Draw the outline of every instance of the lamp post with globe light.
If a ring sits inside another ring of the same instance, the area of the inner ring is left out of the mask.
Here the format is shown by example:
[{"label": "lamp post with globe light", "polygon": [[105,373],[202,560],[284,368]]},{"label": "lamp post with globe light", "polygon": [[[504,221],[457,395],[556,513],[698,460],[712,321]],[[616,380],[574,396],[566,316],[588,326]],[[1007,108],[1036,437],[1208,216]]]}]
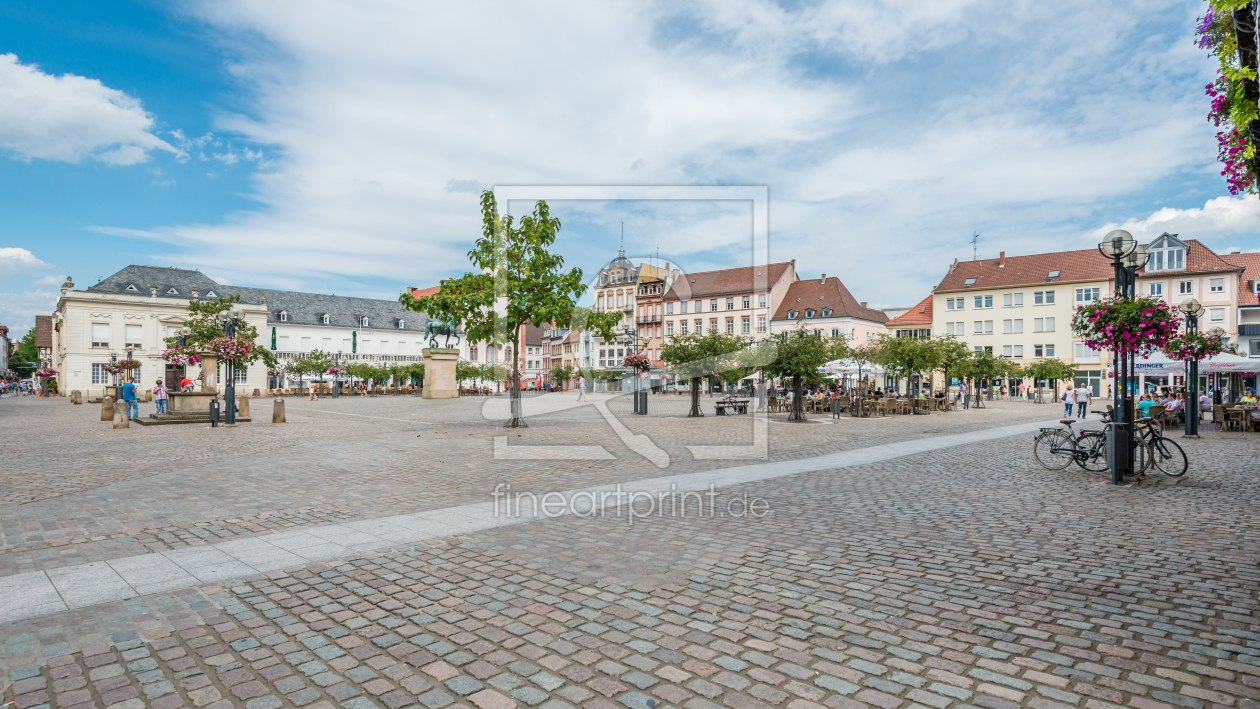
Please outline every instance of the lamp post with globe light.
[{"label": "lamp post with globe light", "polygon": [[[225,387],[225,426],[235,426],[236,405],[234,379],[234,362],[230,359],[226,359],[224,370],[226,380]],[[223,324],[225,337],[231,338],[235,336],[237,322],[244,319],[244,310],[235,307],[228,310],[223,310],[216,314],[216,318]]]},{"label": "lamp post with globe light", "polygon": [[[1199,419],[1201,408],[1198,401],[1198,360],[1187,360],[1185,364],[1186,370],[1186,386],[1187,390],[1185,414],[1185,437],[1199,437],[1198,430]],[[1179,305],[1179,310],[1185,315],[1185,331],[1190,332],[1198,332],[1198,318],[1203,310],[1202,306],[1195,298],[1188,298]],[[1194,416],[1190,416],[1190,406],[1194,411]]]},{"label": "lamp post with globe light", "polygon": [[[1123,484],[1123,476],[1132,474],[1133,432],[1133,398],[1129,386],[1134,376],[1135,354],[1117,349],[1113,354],[1113,421],[1110,426],[1108,443],[1111,456],[1112,484]],[[1114,230],[1106,235],[1098,247],[1100,252],[1112,261],[1117,298],[1136,298],[1136,271],[1146,263],[1147,257],[1146,249],[1136,242],[1129,232],[1122,230]]]}]

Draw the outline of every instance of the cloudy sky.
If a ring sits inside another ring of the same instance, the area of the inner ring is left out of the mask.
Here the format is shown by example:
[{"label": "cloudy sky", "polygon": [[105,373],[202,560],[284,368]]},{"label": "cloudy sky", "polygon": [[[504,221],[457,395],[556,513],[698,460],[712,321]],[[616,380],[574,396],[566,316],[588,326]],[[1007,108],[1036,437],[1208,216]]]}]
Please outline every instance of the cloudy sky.
[{"label": "cloudy sky", "polygon": [[[759,0],[572,3],[191,0],[184,2],[7,0],[0,10],[0,321],[21,332],[51,306],[66,274],[82,288],[130,263],[198,268],[222,282],[392,298],[406,285],[427,285],[463,272],[470,243],[479,233],[478,192],[493,185],[768,185],[773,259],[796,259],[801,275],[839,274],[859,298],[881,306],[911,305],[928,293],[954,258],[971,259],[974,232],[981,257],[1089,247],[1118,224],[1143,237],[1170,230],[1220,249],[1260,250],[1260,199],[1230,197],[1220,176],[1203,90],[1215,61],[1192,45],[1193,22],[1206,6],[1201,0],[1090,1],[882,0],[777,3]],[[564,223],[560,245],[569,263],[591,272],[615,254],[624,222],[627,253],[699,270],[747,264],[750,220],[746,205],[734,203],[556,201],[551,207]]]}]

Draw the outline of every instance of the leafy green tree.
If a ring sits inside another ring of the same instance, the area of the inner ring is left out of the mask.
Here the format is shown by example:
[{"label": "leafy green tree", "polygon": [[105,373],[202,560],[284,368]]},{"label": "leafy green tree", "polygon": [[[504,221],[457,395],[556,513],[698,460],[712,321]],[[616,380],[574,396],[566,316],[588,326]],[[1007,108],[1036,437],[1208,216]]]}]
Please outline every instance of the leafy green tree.
[{"label": "leafy green tree", "polygon": [[806,421],[803,404],[803,386],[821,384],[824,376],[818,371],[821,366],[837,357],[832,355],[843,353],[847,348],[843,340],[825,338],[819,330],[795,329],[773,335],[770,339],[776,349],[776,357],[765,366],[766,373],[779,378],[791,378],[793,391],[793,402],[788,421]]},{"label": "leafy green tree", "polygon": [[881,350],[880,354],[881,364],[897,378],[905,378],[909,386],[913,376],[925,372],[930,372],[940,365],[941,355],[938,347],[928,338],[894,337],[884,335],[880,337]]},{"label": "leafy green tree", "polygon": [[478,379],[481,375],[481,366],[462,360],[456,361],[455,376],[458,387],[462,388],[462,382]]},{"label": "leafy green tree", "polygon": [[321,384],[323,384],[328,370],[335,362],[333,355],[318,349],[315,349],[308,353],[306,357],[302,359],[306,373],[312,376],[318,376]]},{"label": "leafy green tree", "polygon": [[35,343],[36,332],[33,326],[18,341],[17,349],[10,355],[10,369],[23,376],[33,373],[38,367],[38,349]]},{"label": "leafy green tree", "polygon": [[511,216],[500,215],[493,192],[484,191],[481,200],[483,232],[468,256],[476,270],[454,279],[442,280],[436,294],[417,299],[405,292],[400,301],[408,308],[448,322],[462,323],[469,340],[474,342],[513,343],[512,356],[511,418],[506,427],[522,427],[526,425],[521,413],[519,363],[522,325],[541,327],[549,323],[572,323],[576,310],[583,320],[582,326],[607,340],[614,338],[612,331],[621,318],[621,312],[599,313],[577,311],[576,300],[586,291],[580,267],[563,271],[564,258],[550,251],[562,224],[551,216],[546,202],[538,201],[531,215],[522,217],[518,226]]},{"label": "leafy green tree", "polygon": [[947,390],[952,376],[960,376],[960,373],[972,356],[973,352],[964,342],[960,341],[953,335],[932,337],[931,342],[937,351],[939,360],[938,367],[942,372]]},{"label": "leafy green tree", "polygon": [[746,343],[740,336],[725,334],[711,328],[708,332],[681,334],[668,337],[661,349],[661,359],[676,375],[690,380],[691,408],[687,417],[703,417],[699,402],[700,381],[705,377],[710,377],[719,372],[741,368],[736,358],[726,356],[741,351]]},{"label": "leafy green tree", "polygon": [[975,396],[974,403],[975,407],[983,407],[980,389],[980,382],[986,380],[990,381],[996,378],[1008,376],[1015,369],[1010,361],[993,355],[990,351],[985,350],[976,352],[958,368],[962,379],[971,381]]},{"label": "leafy green tree", "polygon": [[[1037,381],[1048,381],[1053,389],[1052,401],[1058,401],[1058,380],[1074,378],[1077,365],[1064,362],[1055,357],[1036,361],[1024,369],[1024,375],[1033,378],[1035,387]],[[1042,396],[1039,389],[1037,395],[1037,401],[1041,401]]]},{"label": "leafy green tree", "polygon": [[578,372],[575,368],[568,365],[564,365],[552,369],[550,372],[552,379],[558,383],[563,388],[565,384],[573,379],[577,376]]}]

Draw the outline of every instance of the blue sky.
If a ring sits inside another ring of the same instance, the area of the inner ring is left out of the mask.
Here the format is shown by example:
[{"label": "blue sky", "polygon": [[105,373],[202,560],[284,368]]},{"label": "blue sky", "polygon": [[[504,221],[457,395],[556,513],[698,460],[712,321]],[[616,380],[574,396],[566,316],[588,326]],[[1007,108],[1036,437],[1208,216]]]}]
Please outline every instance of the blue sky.
[{"label": "blue sky", "polygon": [[[1260,199],[1230,198],[1220,177],[1202,88],[1212,77],[1214,60],[1192,46],[1193,22],[1206,5],[1198,0],[1040,3],[984,0],[808,2],[733,0],[546,5],[358,3],[328,1],[39,2],[8,0],[0,12],[0,264],[0,320],[19,333],[54,305],[58,283],[69,274],[81,288],[131,262],[196,268],[229,283],[386,297],[463,272],[466,252],[479,231],[478,190],[493,184],[756,184],[770,187],[772,250],[776,259],[796,258],[802,275],[837,274],[861,300],[888,307],[917,303],[956,258],[970,258],[974,230],[982,257],[1089,247],[1118,224],[1145,238],[1168,230],[1220,249],[1260,250]],[[552,208],[565,224],[559,244],[569,263],[592,272],[615,253],[623,220],[628,255],[661,258],[694,270],[747,264],[747,214],[723,205],[556,203]]]}]

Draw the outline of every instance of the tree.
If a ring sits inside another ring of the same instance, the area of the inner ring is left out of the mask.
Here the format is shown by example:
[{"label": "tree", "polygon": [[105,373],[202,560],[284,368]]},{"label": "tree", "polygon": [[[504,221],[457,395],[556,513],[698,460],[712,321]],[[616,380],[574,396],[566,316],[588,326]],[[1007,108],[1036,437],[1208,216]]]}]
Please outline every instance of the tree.
[{"label": "tree", "polygon": [[983,407],[980,395],[980,381],[988,381],[1000,377],[1008,376],[1015,369],[1010,361],[1003,358],[994,356],[991,351],[984,350],[973,353],[971,357],[959,366],[959,372],[963,379],[972,381],[975,396],[974,405],[978,407]]},{"label": "tree", "polygon": [[803,385],[815,385],[822,382],[824,376],[817,370],[827,362],[837,358],[832,355],[844,353],[847,349],[843,340],[826,338],[817,330],[795,329],[773,335],[770,339],[776,349],[776,357],[765,366],[766,373],[780,378],[791,377],[793,390],[793,405],[788,421],[806,421],[803,404]]},{"label": "tree", "polygon": [[952,376],[960,374],[973,354],[972,350],[965,344],[952,335],[933,337],[931,341],[936,350],[939,361],[938,366],[942,372],[947,390]]},{"label": "tree", "polygon": [[883,334],[880,338],[881,344],[881,363],[898,379],[904,377],[909,385],[914,375],[923,372],[930,372],[940,365],[941,355],[939,348],[927,338],[891,337]]},{"label": "tree", "polygon": [[691,408],[687,417],[702,417],[699,402],[700,379],[719,372],[740,367],[736,361],[725,361],[724,356],[742,350],[746,342],[740,337],[711,330],[706,333],[692,333],[669,336],[661,349],[661,359],[678,376],[690,379]]},{"label": "tree", "polygon": [[857,378],[859,391],[862,391],[860,382],[864,381],[863,369],[872,368],[883,358],[882,341],[876,340],[854,345],[845,344],[841,359],[858,368],[858,374]]},{"label": "tree", "polygon": [[[563,258],[549,251],[561,227],[560,221],[550,216],[549,209],[544,201],[537,202],[533,213],[515,225],[512,216],[500,215],[493,192],[486,190],[481,199],[483,232],[468,255],[477,272],[469,272],[458,278],[442,280],[436,294],[417,299],[406,292],[399,298],[405,307],[453,323],[462,323],[469,340],[474,342],[513,343],[512,354],[511,418],[506,427],[522,427],[526,425],[521,412],[519,358],[522,351],[521,330],[526,323],[539,328],[549,323],[571,323],[574,319],[576,300],[586,291],[580,267],[563,271]],[[621,312],[599,313],[585,311],[582,326],[607,340],[613,338],[612,330],[621,318]]]},{"label": "tree", "polygon": [[[1036,361],[1023,371],[1034,380],[1034,387],[1038,380],[1049,381],[1054,391],[1051,401],[1058,401],[1058,380],[1074,378],[1077,365],[1064,362],[1056,358],[1050,358]],[[1038,390],[1037,401],[1041,402],[1041,394]]]},{"label": "tree", "polygon": [[304,363],[304,370],[309,374],[313,376],[317,375],[321,384],[323,383],[328,370],[335,363],[335,359],[331,354],[318,349],[314,349],[302,360]]},{"label": "tree", "polygon": [[457,386],[462,386],[463,381],[476,379],[480,377],[481,373],[481,369],[479,365],[474,365],[470,362],[460,360],[456,362],[455,375]]},{"label": "tree", "polygon": [[[215,300],[191,300],[186,308],[189,316],[185,324],[192,332],[187,338],[188,346],[204,349],[211,341],[224,336],[224,326],[217,318],[218,313],[230,310],[241,300],[241,296],[238,294]],[[276,366],[276,359],[266,347],[256,346],[251,352],[235,360],[236,364],[249,364],[262,359],[269,368]],[[259,335],[256,327],[244,321],[237,321],[236,326],[236,337],[246,340],[252,343],[257,343]],[[169,346],[178,345],[179,337],[168,337],[163,340]]]},{"label": "tree", "polygon": [[38,349],[35,343],[36,330],[32,326],[18,341],[17,347],[10,357],[10,369],[19,374],[34,372],[39,365],[38,360]]}]

